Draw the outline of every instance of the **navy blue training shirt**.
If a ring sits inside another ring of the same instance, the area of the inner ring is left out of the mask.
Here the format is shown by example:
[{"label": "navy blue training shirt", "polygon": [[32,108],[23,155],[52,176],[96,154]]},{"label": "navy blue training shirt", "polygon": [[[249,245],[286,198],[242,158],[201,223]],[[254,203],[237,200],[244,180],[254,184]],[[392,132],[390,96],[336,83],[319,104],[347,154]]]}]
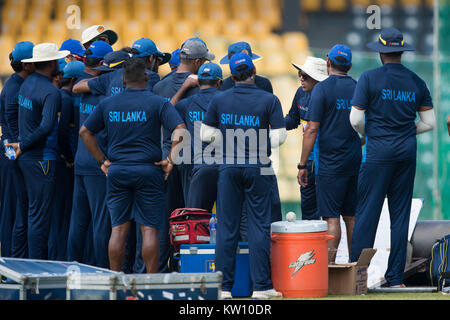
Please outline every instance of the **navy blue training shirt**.
[{"label": "navy blue training shirt", "polygon": [[362,153],[361,141],[358,134],[351,125],[350,120],[350,114],[352,106],[352,99],[356,84],[355,80],[349,76],[345,76],[331,75],[329,78],[317,84],[312,91],[309,110],[306,115],[307,120],[320,123],[318,138],[318,155],[316,152],[316,174],[323,175],[357,175],[359,171],[361,161]]},{"label": "navy blue training shirt", "polygon": [[[285,124],[280,101],[276,96],[258,88],[256,85],[242,84],[237,84],[233,88],[215,95],[209,106],[203,123],[209,126],[219,128],[222,133],[224,144],[224,166],[253,167],[267,167],[271,164],[269,159],[271,152],[271,148],[269,136],[269,129],[276,129],[285,128]],[[239,134],[240,131],[248,136],[239,142],[237,138],[227,139],[227,130],[231,129],[228,134]],[[262,141],[265,133],[266,140]],[[230,154],[231,150],[235,151]]]},{"label": "navy blue training shirt", "polygon": [[105,128],[108,141],[108,147],[107,157],[114,163],[125,165],[142,164],[154,165],[154,162],[158,162],[162,160],[161,142],[161,125],[171,131],[173,131],[177,125],[184,123],[183,122],[171,104],[166,99],[159,97],[145,89],[143,90],[136,90],[127,88],[123,93],[104,99],[95,109],[84,124],[87,129],[96,134]]},{"label": "navy blue training shirt", "polygon": [[26,160],[56,160],[57,155],[58,143],[57,139],[58,133],[58,113],[61,108],[61,97],[59,89],[56,88],[48,77],[36,72],[26,79],[20,88],[18,97],[19,109],[19,135],[20,147],[23,152],[21,159]]},{"label": "navy blue training shirt", "polygon": [[61,97],[61,110],[59,124],[59,130],[58,141],[60,152],[65,158],[69,163],[73,162],[76,150],[76,137],[78,132],[75,127],[74,100],[73,94],[65,89],[60,89]]},{"label": "navy blue training shirt", "polygon": [[[178,73],[175,71],[156,84],[153,89],[154,93],[169,100],[175,95],[182,86],[186,80],[192,73],[188,72],[182,73]],[[167,130],[163,128],[163,138],[164,136],[163,145],[163,158],[165,158],[169,155],[172,143],[171,138],[171,134]],[[188,90],[186,93],[184,99],[195,94],[199,91],[199,87],[195,87]]]},{"label": "navy blue training shirt", "polygon": [[[308,112],[310,104],[311,92],[305,92],[302,87],[299,87],[296,93],[292,102],[291,108],[288,114],[285,118],[286,130],[292,130],[297,129],[300,124],[303,124],[303,133],[307,124],[306,117],[306,113]],[[308,159],[309,160],[314,160],[318,149],[317,139],[314,147]]]},{"label": "navy blue training shirt", "polygon": [[20,88],[24,81],[22,77],[15,73],[9,77],[5,83],[0,96],[0,124],[2,128],[2,141],[7,139],[11,142],[17,142],[19,134],[18,121],[18,114],[19,110],[18,101],[18,95]]},{"label": "navy blue training shirt", "polygon": [[[78,139],[77,149],[75,157],[75,175],[101,176],[105,176],[94,157],[90,154],[81,138]],[[79,120],[78,131],[98,105],[105,97],[88,93],[81,95],[77,108],[78,108]],[[103,153],[107,154],[106,148],[107,142],[106,130],[102,130],[96,134],[98,145],[103,152]],[[86,79],[94,77],[86,73],[82,78]]]},{"label": "navy blue training shirt", "polygon": [[201,142],[200,132],[201,124],[208,109],[209,104],[212,99],[219,91],[215,88],[207,88],[199,91],[197,94],[185,99],[181,100],[175,107],[185,124],[190,134],[191,138],[192,162],[196,168],[204,165],[203,156],[203,149],[209,144]]},{"label": "navy blue training shirt", "polygon": [[[256,75],[255,78],[255,85],[259,88],[269,93],[273,93],[273,88],[271,83],[269,79]],[[223,82],[219,90],[224,91],[234,87],[235,83],[231,77],[227,77]]]},{"label": "navy blue training shirt", "polygon": [[417,116],[418,108],[422,106],[433,107],[431,95],[424,81],[416,74],[401,64],[385,64],[384,66],[364,72],[359,79],[352,102],[353,106],[364,109],[366,121],[365,127],[366,143],[363,159],[364,162],[384,162],[410,160],[416,159],[417,144],[416,139],[416,126],[415,121]]},{"label": "navy blue training shirt", "polygon": [[[100,76],[89,81],[88,84],[92,94],[105,96],[107,97],[115,95],[125,90],[125,86],[123,83],[123,68],[116,70],[103,74]],[[158,74],[150,70],[146,70],[147,74],[149,75],[149,79],[147,85],[147,90],[152,91],[155,84],[159,82],[160,78]]]}]

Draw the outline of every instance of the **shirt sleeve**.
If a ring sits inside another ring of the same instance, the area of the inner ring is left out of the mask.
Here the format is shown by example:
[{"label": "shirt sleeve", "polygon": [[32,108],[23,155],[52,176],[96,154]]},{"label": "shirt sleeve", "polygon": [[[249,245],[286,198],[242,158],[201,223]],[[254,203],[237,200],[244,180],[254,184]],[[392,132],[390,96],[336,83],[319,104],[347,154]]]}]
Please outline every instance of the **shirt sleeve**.
[{"label": "shirt sleeve", "polygon": [[186,123],[186,103],[187,99],[184,99],[175,105],[175,108],[182,120]]},{"label": "shirt sleeve", "polygon": [[110,75],[114,72],[110,72],[88,81],[88,85],[90,90],[93,95],[102,95],[106,96],[107,94],[108,86],[110,82]]},{"label": "shirt sleeve", "polygon": [[208,110],[203,121],[204,124],[213,127],[218,128],[219,126],[219,119],[217,111],[217,99],[213,98],[210,103],[208,107]]},{"label": "shirt sleeve", "polygon": [[5,96],[4,107],[3,105],[6,123],[8,127],[11,138],[14,142],[18,141],[19,132],[18,119],[19,108],[18,101],[18,90],[15,92],[6,92]]},{"label": "shirt sleeve", "polygon": [[147,84],[147,89],[152,92],[152,91],[154,87],[160,80],[160,76],[156,73],[152,72],[153,73],[149,73],[149,78]]},{"label": "shirt sleeve", "polygon": [[311,96],[310,103],[308,111],[305,116],[305,120],[310,121],[318,122],[322,122],[324,113],[325,113],[326,103],[326,97],[321,86],[320,85],[316,85],[313,90]]},{"label": "shirt sleeve", "polygon": [[432,97],[431,96],[430,92],[425,83],[424,84],[424,90],[422,102],[420,103],[419,107],[433,107]]},{"label": "shirt sleeve", "polygon": [[46,139],[47,137],[55,127],[58,120],[58,111],[60,110],[61,102],[61,96],[59,90],[54,92],[50,93],[45,97],[43,101],[42,118],[40,124],[31,134],[27,136],[22,138],[22,142],[20,143],[20,147],[22,151],[26,151],[36,144]]},{"label": "shirt sleeve", "polygon": [[272,97],[274,97],[273,102],[269,110],[269,123],[271,127],[272,130],[277,129],[286,128],[285,121],[283,115],[281,104],[280,100],[275,96]]},{"label": "shirt sleeve", "polygon": [[292,104],[288,114],[285,118],[285,123],[287,131],[288,130],[292,130],[297,129],[300,123],[300,113],[298,107],[299,92],[298,90],[292,102]]},{"label": "shirt sleeve", "polygon": [[352,101],[352,106],[355,106],[363,109],[367,109],[369,106],[370,100],[369,91],[369,87],[368,78],[366,73],[363,73],[360,77],[357,83]]},{"label": "shirt sleeve", "polygon": [[160,111],[160,116],[161,122],[164,128],[165,128],[171,132],[179,125],[184,123],[178,113],[172,105],[171,103],[166,101],[163,105]]},{"label": "shirt sleeve", "polygon": [[100,103],[89,116],[86,120],[83,125],[90,131],[96,134],[98,133],[105,128],[104,108],[104,104]]}]

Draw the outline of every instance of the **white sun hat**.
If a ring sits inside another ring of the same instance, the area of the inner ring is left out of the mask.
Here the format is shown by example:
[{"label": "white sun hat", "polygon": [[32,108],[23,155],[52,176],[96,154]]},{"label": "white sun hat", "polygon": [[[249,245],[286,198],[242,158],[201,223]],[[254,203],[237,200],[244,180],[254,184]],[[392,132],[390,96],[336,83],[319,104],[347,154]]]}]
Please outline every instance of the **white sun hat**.
[{"label": "white sun hat", "polygon": [[326,61],[320,58],[319,58],[308,56],[305,61],[305,63],[301,66],[298,65],[294,63],[292,63],[293,66],[300,71],[302,71],[308,75],[315,80],[320,82],[327,79],[328,77],[327,65]]},{"label": "white sun hat", "polygon": [[118,37],[117,33],[112,30],[104,28],[106,27],[102,25],[94,25],[82,31],[82,41],[81,41],[83,45],[93,40],[97,37],[103,34],[107,36],[109,40],[109,44],[112,45],[117,42],[118,38]]},{"label": "white sun hat", "polygon": [[34,46],[33,50],[33,54],[32,58],[21,60],[21,62],[28,63],[42,62],[49,61],[58,60],[64,58],[70,54],[69,50],[58,51],[58,46],[53,43],[42,43]]}]

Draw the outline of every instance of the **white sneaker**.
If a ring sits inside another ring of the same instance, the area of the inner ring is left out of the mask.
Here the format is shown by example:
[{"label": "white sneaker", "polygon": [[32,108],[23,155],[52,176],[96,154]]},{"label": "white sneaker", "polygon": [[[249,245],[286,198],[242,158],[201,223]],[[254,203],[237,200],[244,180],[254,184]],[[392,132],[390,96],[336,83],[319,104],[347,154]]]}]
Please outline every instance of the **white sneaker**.
[{"label": "white sneaker", "polygon": [[222,300],[227,299],[232,299],[232,295],[230,291],[221,291],[220,299]]},{"label": "white sneaker", "polygon": [[254,291],[252,297],[252,299],[265,299],[278,298],[282,298],[282,293],[275,291],[277,290],[271,289],[270,290],[260,291]]}]

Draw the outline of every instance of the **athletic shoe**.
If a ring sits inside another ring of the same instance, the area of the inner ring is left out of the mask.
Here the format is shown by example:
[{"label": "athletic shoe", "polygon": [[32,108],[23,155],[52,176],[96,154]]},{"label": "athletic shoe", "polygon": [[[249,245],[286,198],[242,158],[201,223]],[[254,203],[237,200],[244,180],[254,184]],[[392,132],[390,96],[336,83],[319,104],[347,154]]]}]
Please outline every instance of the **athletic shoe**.
[{"label": "athletic shoe", "polygon": [[442,288],[441,293],[442,291],[442,294],[446,295],[450,295],[450,286],[448,287]]},{"label": "athletic shoe", "polygon": [[230,291],[221,291],[221,297],[220,295],[221,300],[228,299],[232,299],[232,295]]},{"label": "athletic shoe", "polygon": [[389,288],[396,288],[394,289],[401,288],[405,288],[407,287],[403,284],[401,284],[399,285],[389,286]]},{"label": "athletic shoe", "polygon": [[252,297],[252,299],[265,299],[278,298],[282,298],[282,294],[273,289],[269,289],[271,290],[259,291],[254,291]]}]

